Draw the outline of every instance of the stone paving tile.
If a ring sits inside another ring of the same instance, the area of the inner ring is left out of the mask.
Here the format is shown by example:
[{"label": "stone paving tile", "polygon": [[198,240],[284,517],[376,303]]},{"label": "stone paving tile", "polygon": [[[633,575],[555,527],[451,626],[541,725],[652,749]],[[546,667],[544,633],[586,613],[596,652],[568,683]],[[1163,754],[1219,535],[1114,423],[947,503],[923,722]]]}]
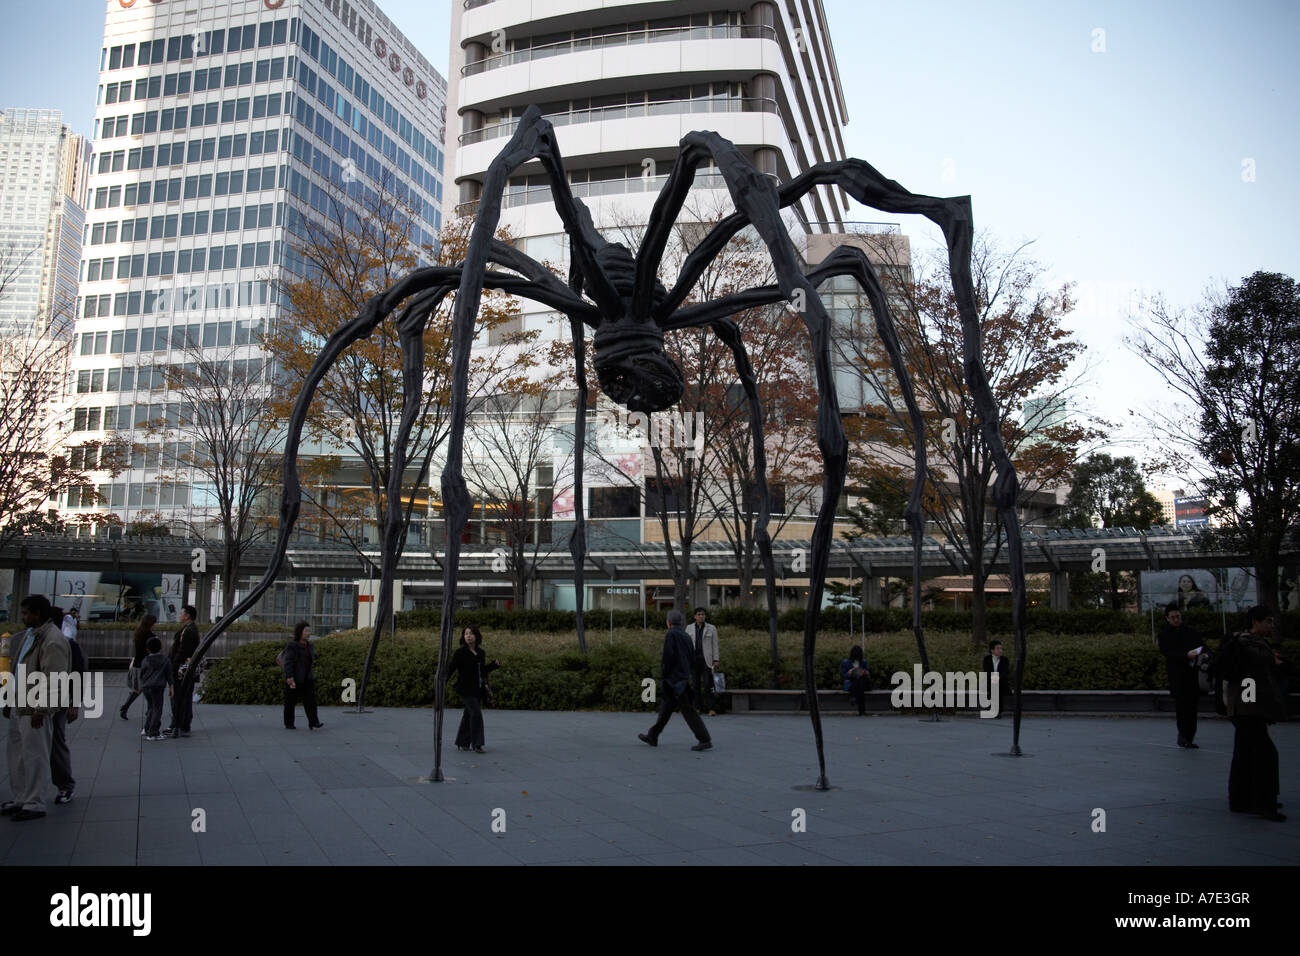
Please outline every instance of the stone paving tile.
[{"label": "stone paving tile", "polygon": [[[420,783],[433,764],[431,711],[378,709],[362,717],[327,708],[327,731],[286,733],[277,707],[198,707],[192,737],[147,745],[138,738],[138,721],[86,720],[71,735],[78,796],[40,822],[0,827],[0,864],[132,863],[153,864],[594,864],[981,864],[1294,864],[1300,861],[1300,828],[1228,814],[1224,804],[1233,730],[1224,720],[1204,719],[1195,752],[1174,747],[1172,718],[1031,718],[1022,727],[1023,759],[1007,758],[1011,722],[965,718],[926,723],[912,716],[826,719],[827,775],[836,789],[824,794],[809,789],[817,773],[806,716],[710,718],[715,750],[695,755],[685,725],[671,724],[656,750],[635,740],[648,724],[648,714],[490,712],[488,754],[443,750],[446,784]],[[1271,731],[1282,755],[1284,801],[1300,807],[1291,769],[1300,753],[1300,730],[1282,724]],[[791,833],[792,809],[805,810],[807,833]],[[194,808],[206,810],[207,833],[190,831]],[[1091,832],[1094,808],[1107,811],[1107,832]],[[492,833],[492,810],[506,811],[507,833]],[[460,717],[449,713],[449,734]]]}]

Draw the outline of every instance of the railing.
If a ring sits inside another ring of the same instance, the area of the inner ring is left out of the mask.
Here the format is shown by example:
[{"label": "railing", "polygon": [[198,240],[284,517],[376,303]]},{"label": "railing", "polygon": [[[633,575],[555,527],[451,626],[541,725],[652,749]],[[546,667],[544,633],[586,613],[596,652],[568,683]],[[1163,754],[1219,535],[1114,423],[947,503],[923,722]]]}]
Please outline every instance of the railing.
[{"label": "railing", "polygon": [[825,227],[823,231],[827,233],[853,233],[879,235],[888,234],[901,235],[901,226],[896,223],[861,221],[812,221],[806,224],[811,226]]},{"label": "railing", "polygon": [[717,25],[711,26],[648,29],[580,38],[492,55],[461,67],[461,75],[469,76],[502,67],[565,54],[607,47],[663,42],[677,42],[691,40],[757,38],[778,39],[775,28],[768,25]]},{"label": "railing", "polygon": [[[667,173],[651,177],[632,177],[570,184],[571,193],[578,198],[597,196],[659,191],[667,181]],[[549,184],[507,192],[503,198],[502,208],[510,208],[524,205],[551,201],[551,190]],[[723,176],[718,173],[696,174],[691,188],[727,189]],[[478,200],[456,205],[457,216],[472,215],[478,204]]]},{"label": "railing", "polygon": [[[701,113],[779,113],[777,101],[766,98],[710,98],[708,99],[670,100],[577,110],[561,113],[545,114],[544,118],[551,122],[554,127],[618,119]],[[457,140],[462,146],[512,135],[519,125],[519,119],[513,119],[461,134]]]}]

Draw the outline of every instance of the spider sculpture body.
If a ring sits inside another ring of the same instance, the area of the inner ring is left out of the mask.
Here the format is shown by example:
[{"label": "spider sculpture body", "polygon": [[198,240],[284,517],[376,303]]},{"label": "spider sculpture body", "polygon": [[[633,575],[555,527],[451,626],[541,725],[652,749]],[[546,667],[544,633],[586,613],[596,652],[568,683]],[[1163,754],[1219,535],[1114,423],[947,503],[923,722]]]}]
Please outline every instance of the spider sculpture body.
[{"label": "spider sculpture body", "polygon": [[[281,524],[271,568],[249,595],[207,634],[196,655],[200,659],[225,626],[250,609],[274,580],[302,502],[296,459],[308,407],[321,379],[343,351],[395,314],[403,353],[404,405],[387,499],[378,621],[388,620],[401,533],[401,488],[407,442],[417,414],[423,374],[423,331],[442,298],[454,291],[451,422],[441,486],[447,531],[439,672],[435,708],[435,764],[430,779],[440,780],[445,679],[451,648],[461,535],[471,509],[462,464],[470,349],[482,289],[496,289],[544,303],[570,320],[578,389],[575,422],[575,529],[571,536],[579,641],[584,643],[583,604],[586,545],[582,486],[587,400],[585,373],[586,328],[593,330],[593,363],[603,392],[632,411],[657,412],[676,404],[685,390],[682,373],[662,349],[666,330],[707,327],[731,350],[747,401],[755,451],[759,506],[756,535],[766,579],[770,630],[776,629],[775,571],[768,528],[770,506],[763,438],[762,409],[741,329],[730,317],[749,308],[783,302],[796,305],[810,336],[818,395],[817,437],[824,464],[822,504],[816,520],[808,566],[809,592],[802,661],[819,767],[817,789],[828,788],[813,658],[836,509],[845,481],[847,447],[831,372],[831,322],[816,293],[819,285],[835,275],[852,275],[866,292],[883,346],[889,354],[917,441],[912,493],[905,515],[912,534],[914,594],[919,592],[922,532],[921,492],[926,473],[925,431],[881,282],[863,252],[844,245],[805,275],[779,213],[820,183],[840,186],[860,202],[885,212],[922,214],[940,226],[947,241],[950,271],[963,323],[964,371],[999,472],[993,491],[1008,542],[1017,651],[1014,684],[1020,686],[1025,658],[1023,552],[1016,511],[1017,476],[1000,438],[997,412],[981,359],[980,332],[970,274],[972,224],[968,197],[944,199],[913,194],[858,159],[820,164],[780,186],[756,171],[733,144],[712,132],[692,132],[682,139],[679,156],[654,207],[638,253],[600,237],[585,206],[571,194],[551,124],[532,106],[488,171],[465,259],[459,266],[420,268],[369,302],[361,314],[334,333],[307,376],[291,416],[286,440]],[[520,166],[536,159],[550,174],[552,196],[571,242],[571,270],[567,286],[539,263],[495,239],[507,177]],[[657,279],[658,265],[698,167],[711,160],[727,184],[736,212],[715,225],[689,254],[671,290]],[[682,306],[707,265],[737,232],[752,225],[772,256],[777,282],[690,306]],[[1012,754],[1019,754],[1020,694],[1016,694]],[[912,623],[928,671],[918,605]],[[378,641],[378,625],[367,660],[368,669]]]}]

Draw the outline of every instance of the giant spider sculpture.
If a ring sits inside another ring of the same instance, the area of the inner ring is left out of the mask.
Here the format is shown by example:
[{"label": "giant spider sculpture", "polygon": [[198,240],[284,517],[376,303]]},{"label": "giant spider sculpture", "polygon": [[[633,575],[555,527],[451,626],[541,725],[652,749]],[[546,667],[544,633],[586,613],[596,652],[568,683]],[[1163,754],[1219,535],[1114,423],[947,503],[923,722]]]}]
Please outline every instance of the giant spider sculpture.
[{"label": "giant spider sculpture", "polygon": [[[828,789],[813,659],[836,509],[845,481],[847,446],[833,381],[830,352],[831,322],[817,295],[817,286],[836,275],[850,275],[865,289],[882,343],[891,359],[916,439],[914,484],[905,514],[913,540],[913,594],[919,593],[922,533],[921,492],[926,473],[925,428],[903,361],[895,326],[880,281],[863,251],[844,245],[805,275],[779,213],[819,184],[839,185],[861,203],[889,213],[923,214],[943,230],[962,325],[965,376],[998,471],[993,493],[1008,540],[1016,647],[1015,687],[1021,686],[1025,657],[1023,552],[1016,511],[1017,478],[1000,436],[998,416],[981,358],[980,331],[970,273],[972,226],[969,197],[939,198],[913,194],[858,159],[821,163],[781,186],[756,171],[733,144],[712,131],[686,135],[637,254],[600,237],[586,208],[570,191],[553,129],[536,107],[529,107],[509,142],[489,167],[465,259],[458,267],[422,267],[368,302],[361,314],[333,334],[306,377],[290,418],[286,441],[280,530],[269,569],[249,595],[206,635],[195,656],[200,659],[226,625],[248,611],[274,580],[301,507],[296,459],[308,408],[320,381],[341,353],[395,313],[403,355],[404,403],[387,497],[378,621],[388,620],[401,531],[401,489],[407,441],[419,410],[424,365],[423,332],[439,303],[454,290],[451,421],[441,486],[447,532],[439,668],[436,690],[434,780],[440,780],[445,684],[451,648],[461,535],[470,515],[470,500],[461,469],[470,353],[482,289],[495,289],[543,303],[570,319],[578,387],[575,423],[575,527],[570,539],[577,599],[577,629],[582,639],[586,544],[582,485],[587,405],[585,326],[593,330],[594,365],[602,391],[632,411],[657,412],[676,404],[685,390],[682,372],[663,352],[665,331],[706,326],[732,351],[749,410],[760,504],[755,533],[765,571],[771,632],[776,628],[775,571],[767,526],[770,512],[760,399],[740,327],[729,317],[750,308],[784,302],[797,306],[810,336],[818,394],[817,438],[824,463],[823,494],[812,540],[802,662],[818,761],[817,789]],[[548,171],[553,199],[572,245],[568,287],[541,264],[495,239],[507,177],[518,167],[535,159]],[[730,191],[736,212],[714,226],[688,255],[672,290],[656,279],[660,259],[698,168],[711,159]],[[752,225],[773,258],[777,285],[759,287],[691,306],[682,305],[707,265],[740,230]],[[1012,754],[1019,754],[1020,694],[1016,694]],[[913,628],[925,658],[919,605],[914,601]],[[369,669],[379,637],[379,623],[366,661]],[[510,271],[488,270],[489,262]]]}]

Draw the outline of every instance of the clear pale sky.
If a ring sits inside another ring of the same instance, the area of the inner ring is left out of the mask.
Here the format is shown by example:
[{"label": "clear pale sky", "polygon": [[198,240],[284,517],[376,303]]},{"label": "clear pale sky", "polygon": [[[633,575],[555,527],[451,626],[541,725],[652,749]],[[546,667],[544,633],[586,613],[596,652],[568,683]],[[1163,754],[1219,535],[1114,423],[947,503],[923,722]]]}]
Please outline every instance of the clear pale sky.
[{"label": "clear pale sky", "polygon": [[[1099,367],[1089,390],[1093,411],[1130,423],[1128,409],[1160,395],[1153,375],[1121,346],[1132,291],[1160,292],[1176,304],[1193,305],[1210,282],[1235,282],[1259,268],[1300,277],[1300,55],[1300,5],[1283,0],[1035,3],[916,0],[889,3],[824,0],[851,120],[845,131],[847,150],[916,192],[972,195],[977,225],[1007,244],[1033,239],[1032,254],[1056,281],[1075,280],[1079,307],[1067,321]],[[74,130],[91,131],[104,3],[91,0],[47,0],[41,3],[6,3],[6,26],[0,37],[0,106],[58,107]],[[381,7],[445,75],[448,56],[449,0],[382,0]],[[1129,430],[1122,451],[1141,451],[1141,433]],[[920,247],[928,232],[907,222]],[[884,218],[863,209],[858,219]]]}]

